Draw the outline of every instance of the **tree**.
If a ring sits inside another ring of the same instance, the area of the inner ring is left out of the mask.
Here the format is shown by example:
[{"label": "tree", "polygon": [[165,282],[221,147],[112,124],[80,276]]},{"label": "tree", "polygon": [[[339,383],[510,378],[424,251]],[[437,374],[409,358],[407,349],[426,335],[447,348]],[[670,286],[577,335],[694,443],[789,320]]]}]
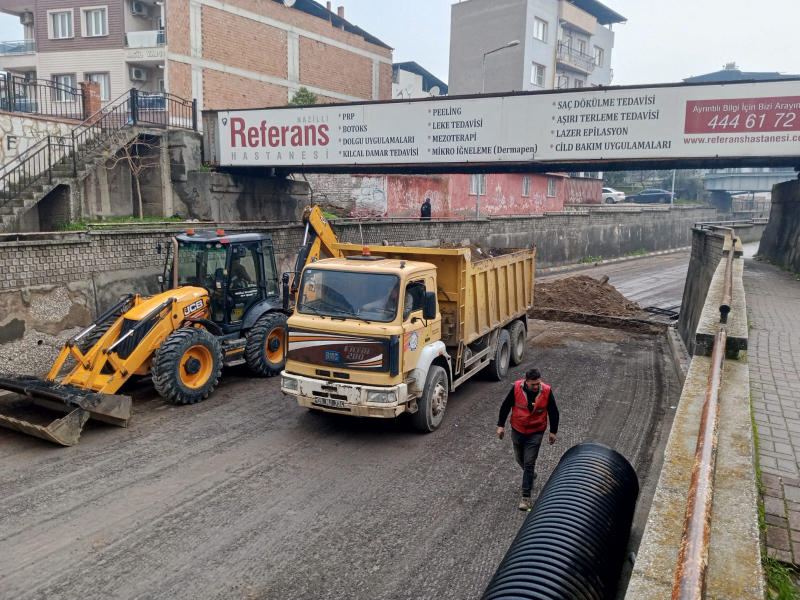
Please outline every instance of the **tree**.
[{"label": "tree", "polygon": [[138,200],[138,217],[143,218],[143,203],[141,191],[141,178],[144,172],[150,169],[159,168],[161,163],[161,149],[160,138],[148,136],[137,136],[132,139],[127,138],[128,129],[122,129],[103,144],[107,158],[105,165],[106,170],[114,170],[121,162],[129,169],[133,178]]},{"label": "tree", "polygon": [[310,91],[305,87],[300,87],[294,94],[292,98],[286,106],[304,106],[317,104],[318,96]]},{"label": "tree", "polygon": [[604,186],[609,187],[616,188],[624,186],[626,178],[626,171],[608,171],[603,173]]}]

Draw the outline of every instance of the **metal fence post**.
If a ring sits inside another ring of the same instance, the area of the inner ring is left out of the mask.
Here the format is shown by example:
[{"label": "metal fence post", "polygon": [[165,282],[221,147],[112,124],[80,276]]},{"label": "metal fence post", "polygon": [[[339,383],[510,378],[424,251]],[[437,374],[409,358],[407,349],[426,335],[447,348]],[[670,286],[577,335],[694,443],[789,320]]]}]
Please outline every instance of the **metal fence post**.
[{"label": "metal fence post", "polygon": [[138,121],[138,91],[135,87],[131,89],[130,93],[131,111],[131,120],[133,125],[137,125]]},{"label": "metal fence post", "polygon": [[16,109],[14,93],[14,77],[10,73],[6,73],[6,81],[7,83],[6,88],[8,100],[8,110],[11,112],[16,112]]},{"label": "metal fence post", "polygon": [[77,176],[77,146],[75,134],[75,130],[73,128],[72,133],[72,145],[73,167],[73,173],[76,178]]},{"label": "metal fence post", "polygon": [[52,184],[53,175],[52,172],[53,165],[52,162],[51,136],[49,134],[47,137],[48,161],[48,179],[50,184]]},{"label": "metal fence post", "polygon": [[192,127],[194,131],[198,131],[198,125],[197,104],[197,100],[193,98],[192,103]]}]

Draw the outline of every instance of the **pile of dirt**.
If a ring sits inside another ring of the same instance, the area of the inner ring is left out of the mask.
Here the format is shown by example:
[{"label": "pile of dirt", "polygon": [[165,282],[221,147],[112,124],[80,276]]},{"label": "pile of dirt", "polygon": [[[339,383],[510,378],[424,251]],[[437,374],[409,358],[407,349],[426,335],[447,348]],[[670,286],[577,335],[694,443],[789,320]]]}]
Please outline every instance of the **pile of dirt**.
[{"label": "pile of dirt", "polygon": [[634,318],[647,318],[648,316],[637,303],[627,299],[611,285],[585,275],[572,276],[546,283],[536,283],[534,290],[534,309],[551,309],[601,315]]},{"label": "pile of dirt", "polygon": [[479,245],[473,244],[456,244],[445,242],[439,243],[439,248],[469,248],[471,251],[471,257],[472,263],[483,259],[501,256],[512,253],[517,251],[517,249],[505,248],[485,248]]}]

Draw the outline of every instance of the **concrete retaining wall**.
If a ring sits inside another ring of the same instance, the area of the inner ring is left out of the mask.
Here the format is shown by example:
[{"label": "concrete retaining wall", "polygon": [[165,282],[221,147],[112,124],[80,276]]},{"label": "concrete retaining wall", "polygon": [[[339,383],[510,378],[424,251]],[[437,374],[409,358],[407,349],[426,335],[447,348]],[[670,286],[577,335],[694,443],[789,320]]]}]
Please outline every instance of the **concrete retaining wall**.
[{"label": "concrete retaining wall", "polygon": [[[61,345],[78,327],[90,323],[91,317],[108,308],[122,295],[129,293],[150,294],[158,291],[157,275],[163,271],[164,256],[157,253],[157,246],[167,244],[173,231],[182,231],[186,224],[173,227],[97,230],[79,233],[0,237],[0,362],[13,363],[15,371],[41,374],[54,359]],[[360,243],[380,243],[385,239],[392,243],[429,246],[441,243],[475,243],[490,247],[521,247],[538,243],[537,266],[541,268],[578,262],[589,256],[613,257],[640,249],[654,251],[690,245],[691,224],[714,216],[709,210],[677,209],[670,212],[640,212],[553,213],[546,216],[472,221],[339,222],[333,225],[342,241]],[[303,231],[302,225],[253,224],[221,225],[228,231],[268,231],[272,234],[279,271],[293,270]]]},{"label": "concrete retaining wall", "polygon": [[775,185],[773,189],[770,220],[762,238],[758,253],[771,263],[800,272],[800,179]]}]

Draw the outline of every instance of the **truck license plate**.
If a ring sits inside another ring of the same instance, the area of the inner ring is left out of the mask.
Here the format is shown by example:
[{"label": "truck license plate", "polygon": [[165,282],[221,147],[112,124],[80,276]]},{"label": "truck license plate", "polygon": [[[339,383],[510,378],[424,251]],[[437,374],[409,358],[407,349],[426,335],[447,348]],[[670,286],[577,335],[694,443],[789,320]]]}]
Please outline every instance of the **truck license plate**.
[{"label": "truck license plate", "polygon": [[313,403],[317,405],[330,407],[335,408],[344,408],[345,404],[345,401],[336,399],[313,397]]}]

